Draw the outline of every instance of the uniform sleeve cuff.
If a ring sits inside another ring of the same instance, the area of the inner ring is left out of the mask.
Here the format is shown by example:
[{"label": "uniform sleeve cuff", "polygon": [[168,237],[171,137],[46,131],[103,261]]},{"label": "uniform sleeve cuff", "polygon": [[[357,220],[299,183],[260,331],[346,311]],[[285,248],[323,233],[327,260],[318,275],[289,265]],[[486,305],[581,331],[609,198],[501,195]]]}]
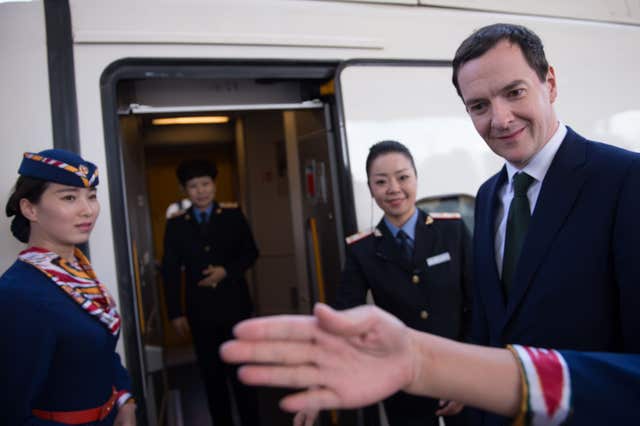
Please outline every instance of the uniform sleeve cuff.
[{"label": "uniform sleeve cuff", "polygon": [[571,394],[571,387],[569,371],[564,359],[556,350],[541,349],[517,345],[507,347],[517,360],[520,368],[523,383],[522,396],[522,404],[520,412],[513,425],[531,425],[550,426],[561,425],[567,418],[570,412]]},{"label": "uniform sleeve cuff", "polygon": [[121,391],[118,393],[117,404],[118,408],[120,408],[124,405],[131,401],[135,401],[133,398],[132,394],[126,391]]}]

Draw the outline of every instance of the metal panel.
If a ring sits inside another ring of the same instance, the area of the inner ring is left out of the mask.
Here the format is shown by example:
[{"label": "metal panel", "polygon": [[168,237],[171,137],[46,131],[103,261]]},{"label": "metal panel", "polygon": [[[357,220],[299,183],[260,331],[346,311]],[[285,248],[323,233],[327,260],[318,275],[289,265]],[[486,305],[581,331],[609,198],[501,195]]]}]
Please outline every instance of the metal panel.
[{"label": "metal panel", "polygon": [[382,216],[382,211],[374,204],[367,186],[365,162],[369,147],[379,141],[387,139],[397,140],[408,146],[414,157],[418,175],[418,198],[449,193],[475,194],[480,183],[496,171],[501,163],[477,134],[450,82],[451,68],[447,62],[407,61],[355,61],[345,63],[338,75],[338,94],[342,107],[341,133],[347,147],[351,173],[351,179],[358,229],[372,228]]}]

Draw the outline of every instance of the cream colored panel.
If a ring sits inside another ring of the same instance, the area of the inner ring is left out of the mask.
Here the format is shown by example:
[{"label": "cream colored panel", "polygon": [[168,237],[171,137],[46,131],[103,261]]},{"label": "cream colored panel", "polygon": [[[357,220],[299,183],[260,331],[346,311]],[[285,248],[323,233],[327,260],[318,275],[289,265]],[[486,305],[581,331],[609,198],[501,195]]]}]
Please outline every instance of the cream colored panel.
[{"label": "cream colored panel", "polygon": [[4,207],[10,192],[17,178],[17,171],[24,151],[38,151],[53,147],[48,78],[48,71],[46,45],[46,35],[44,25],[44,11],[42,2],[0,4],[0,51],[3,59],[0,68],[0,126],[2,133],[0,163],[0,198],[1,202],[0,227],[3,242],[0,246],[0,271],[4,271],[16,259],[18,251],[24,247],[10,235],[10,220],[4,215]]},{"label": "cream colored panel", "polygon": [[420,5],[450,7],[517,14],[523,14],[560,17],[613,22],[640,24],[640,3],[636,0],[539,0],[535,1],[527,0],[512,0],[508,1],[498,0],[419,0]]},{"label": "cream colored panel", "polygon": [[332,47],[378,49],[381,42],[373,27],[367,34],[357,34],[353,31],[327,31],[327,27],[348,29],[349,14],[340,13],[340,6],[319,25],[314,9],[322,10],[331,7],[316,1],[252,0],[215,1],[205,0],[163,1],[141,0],[115,0],[107,2],[93,0],[71,1],[74,26],[74,43],[167,43],[257,45],[271,46],[286,45],[317,47]]},{"label": "cream colored panel", "polygon": [[418,189],[417,198],[434,195],[453,193],[465,193],[475,195],[480,183],[498,170],[500,162],[477,134],[450,82],[451,71],[449,67],[399,66],[348,66],[340,75],[345,113],[347,139],[358,225],[358,229],[366,229],[375,225],[383,214],[372,201],[366,182],[365,162],[369,147],[376,142],[387,139],[400,141],[410,149],[413,155],[418,174]]}]

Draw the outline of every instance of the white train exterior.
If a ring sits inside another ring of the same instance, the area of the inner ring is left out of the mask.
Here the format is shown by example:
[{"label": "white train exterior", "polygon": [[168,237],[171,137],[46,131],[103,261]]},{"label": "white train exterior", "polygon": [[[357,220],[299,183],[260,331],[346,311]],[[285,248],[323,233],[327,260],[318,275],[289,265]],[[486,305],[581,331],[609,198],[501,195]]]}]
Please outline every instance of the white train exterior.
[{"label": "white train exterior", "polygon": [[[89,244],[92,262],[102,280],[118,298],[125,316],[123,352],[141,393],[145,422],[156,424],[159,411],[147,375],[153,361],[139,326],[145,314],[139,287],[140,277],[153,263],[144,176],[134,173],[145,168],[143,143],[128,145],[128,140],[139,138],[147,116],[231,110],[236,116],[233,132],[237,196],[266,248],[264,260],[252,280],[263,283],[286,263],[295,301],[286,306],[278,305],[290,289],[274,290],[279,296],[263,295],[263,313],[284,311],[305,312],[318,297],[319,273],[309,238],[308,216],[322,215],[320,243],[330,268],[339,269],[345,235],[376,223],[382,213],[373,207],[366,186],[364,162],[368,146],[381,139],[397,139],[407,144],[416,156],[421,198],[455,193],[473,196],[481,183],[502,165],[477,135],[450,81],[452,57],[458,44],[476,28],[499,21],[527,25],[541,36],[558,79],[559,97],[556,106],[560,119],[589,138],[640,151],[640,2],[629,0],[503,1],[440,0],[335,1],[293,0],[111,0],[44,1],[0,3],[0,42],[3,64],[0,68],[2,148],[0,159],[0,189],[5,201],[16,178],[17,165],[23,152],[57,147],[74,149],[98,164],[101,171],[100,199],[103,209]],[[285,165],[268,164],[251,135],[266,131],[270,117],[257,112],[267,110],[281,118]],[[5,236],[0,245],[0,268],[12,264],[21,245],[9,237],[9,219],[1,217],[0,225]],[[289,245],[284,251],[275,237],[264,228],[286,210]],[[288,193],[285,203],[272,209],[266,195]],[[311,148],[319,131],[322,156]],[[336,88],[320,94],[320,86],[330,86]],[[330,281],[336,276],[326,272],[323,280]],[[315,179],[313,188],[306,186],[309,177]],[[321,213],[316,207],[331,200]]]}]

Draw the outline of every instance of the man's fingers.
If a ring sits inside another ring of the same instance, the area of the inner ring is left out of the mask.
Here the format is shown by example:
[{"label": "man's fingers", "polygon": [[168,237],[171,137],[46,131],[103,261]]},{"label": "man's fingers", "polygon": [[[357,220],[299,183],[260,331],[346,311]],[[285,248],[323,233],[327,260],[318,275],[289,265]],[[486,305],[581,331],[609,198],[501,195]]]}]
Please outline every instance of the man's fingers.
[{"label": "man's fingers", "polygon": [[329,389],[325,388],[318,387],[290,395],[287,396],[280,401],[280,406],[284,411],[293,412],[301,411],[310,412],[316,412],[325,409],[341,408],[339,398],[337,394]]},{"label": "man's fingers", "polygon": [[257,342],[251,341],[230,341],[223,344],[220,349],[221,356],[225,361],[235,363],[260,363],[294,365],[314,363],[318,352],[311,343],[301,342],[261,341]]},{"label": "man's fingers", "polygon": [[267,318],[258,318],[242,321],[234,327],[234,334],[238,339],[251,340],[313,340],[317,334],[318,331],[316,319],[311,316],[299,316],[281,315]]},{"label": "man's fingers", "polygon": [[[323,379],[316,367],[309,365],[285,366],[253,365],[246,365],[239,368],[238,372],[238,376],[241,381],[247,385],[298,388],[304,388],[322,385]],[[298,410],[289,410],[292,411],[300,411]]]}]

